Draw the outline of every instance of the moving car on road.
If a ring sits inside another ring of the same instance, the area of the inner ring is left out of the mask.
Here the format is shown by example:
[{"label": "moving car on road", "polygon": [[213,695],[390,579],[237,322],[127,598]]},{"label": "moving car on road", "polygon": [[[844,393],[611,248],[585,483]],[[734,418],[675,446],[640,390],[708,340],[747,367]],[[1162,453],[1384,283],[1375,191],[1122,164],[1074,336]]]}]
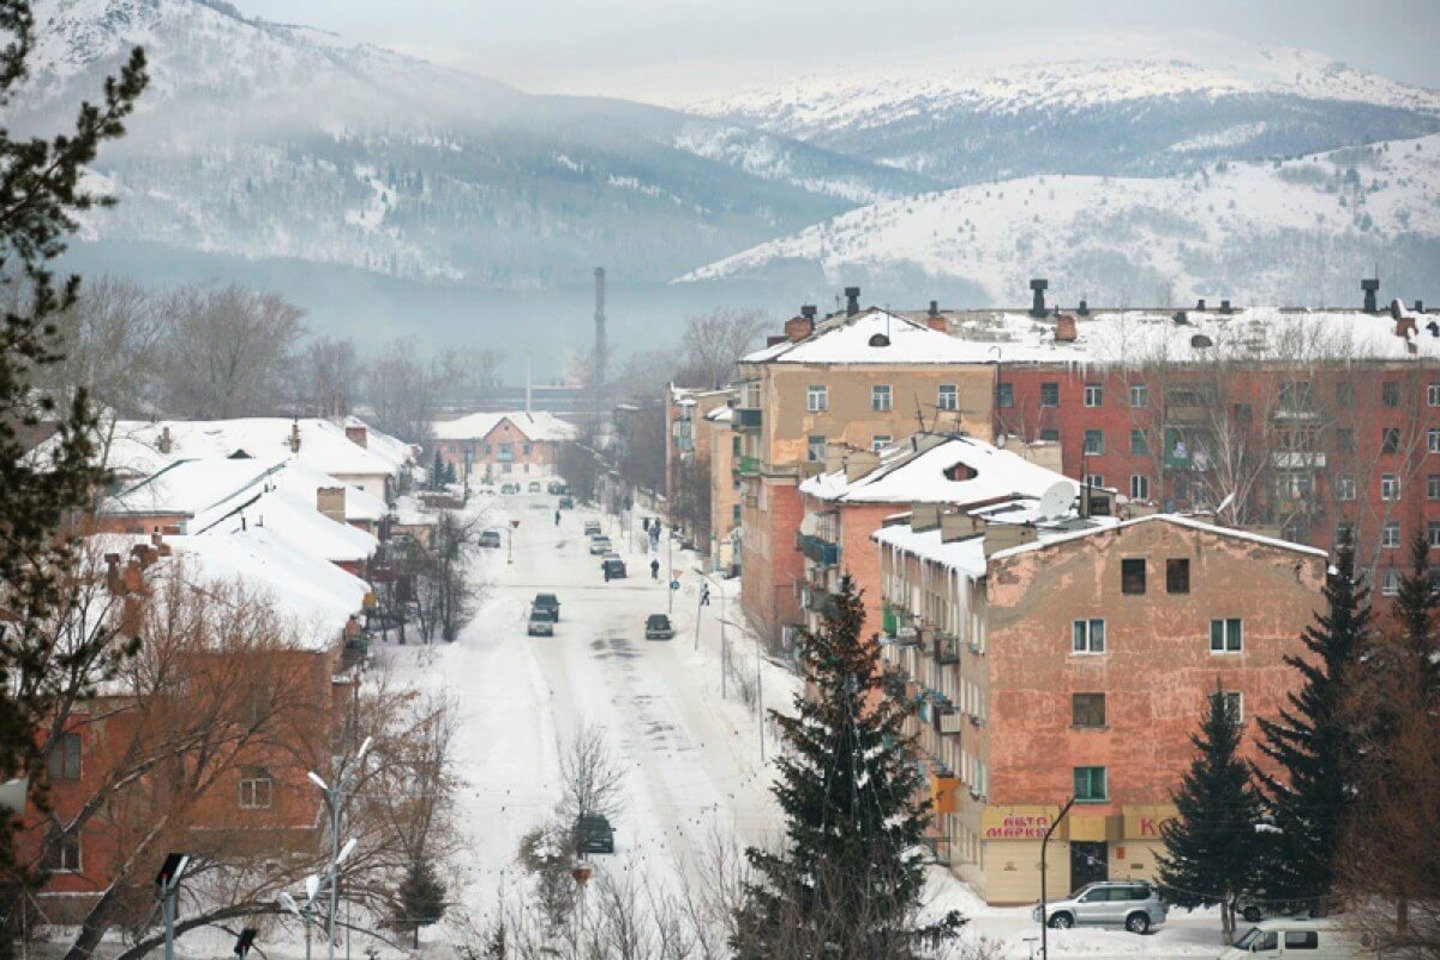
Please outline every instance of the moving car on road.
[{"label": "moving car on road", "polygon": [[[1122,926],[1131,933],[1143,934],[1165,922],[1168,907],[1161,901],[1155,888],[1143,881],[1101,881],[1084,886],[1068,897],[1051,902],[1046,907],[1047,925],[1053,928],[1068,928],[1080,924]],[[1041,908],[1038,904],[1031,913],[1038,923],[1041,919]]]},{"label": "moving car on road", "polygon": [[554,636],[555,610],[532,605],[526,633],[530,636]]},{"label": "moving car on road", "polygon": [[554,593],[543,592],[536,594],[531,607],[537,610],[544,610],[551,614],[551,619],[557,623],[560,619],[560,602]]},{"label": "moving car on road", "polygon": [[[1291,919],[1265,921],[1250,929],[1221,954],[1221,960],[1240,960],[1244,958],[1266,958],[1270,960],[1281,960],[1285,958],[1303,958],[1307,960],[1349,960],[1360,957],[1391,956],[1391,954],[1377,954],[1367,951],[1344,931],[1329,922]],[[1402,949],[1392,955],[1398,960],[1412,956]],[[1420,956],[1418,949],[1413,956]]]},{"label": "moving car on road", "polygon": [[608,537],[598,534],[592,536],[589,551],[591,555],[603,555],[612,551],[612,545]]},{"label": "moving car on road", "polygon": [[606,557],[602,562],[602,570],[611,580],[623,578],[627,577],[626,567],[622,559],[617,555],[612,555]]},{"label": "moving car on road", "polygon": [[663,614],[653,614],[647,617],[645,628],[645,640],[669,640],[674,638],[675,633],[672,624],[667,615]]},{"label": "moving car on road", "polygon": [[614,832],[607,818],[600,814],[586,814],[578,817],[574,829],[576,851],[582,855],[593,853],[614,854]]},{"label": "moving car on road", "polygon": [[590,520],[584,522],[583,529],[583,533],[587,536],[597,536],[602,533],[602,529],[600,523],[594,520]]},{"label": "moving car on road", "polygon": [[541,484],[537,481],[531,481],[528,485],[528,492],[533,493],[540,493],[542,489]]},{"label": "moving car on road", "polygon": [[478,545],[483,548],[499,548],[502,546],[500,533],[497,529],[487,529],[482,531],[479,537]]},{"label": "moving car on road", "polygon": [[560,497],[557,504],[557,509],[564,510],[574,509],[574,501],[572,497],[568,495]]},{"label": "moving car on road", "polygon": [[520,493],[520,487],[518,483],[506,483],[501,485],[500,492],[507,495]]}]

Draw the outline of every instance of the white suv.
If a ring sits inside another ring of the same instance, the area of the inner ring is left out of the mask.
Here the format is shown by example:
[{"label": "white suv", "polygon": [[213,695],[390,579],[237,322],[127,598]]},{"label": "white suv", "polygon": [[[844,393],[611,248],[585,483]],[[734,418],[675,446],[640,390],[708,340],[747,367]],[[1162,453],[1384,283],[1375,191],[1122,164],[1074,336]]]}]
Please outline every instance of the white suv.
[{"label": "white suv", "polygon": [[[1065,898],[1048,903],[1045,911],[1047,925],[1053,928],[1068,928],[1079,924],[1122,926],[1130,932],[1143,934],[1165,922],[1168,908],[1160,899],[1154,887],[1143,881],[1103,881],[1087,885]],[[1031,913],[1036,922],[1042,921],[1041,908],[1038,904]]]}]

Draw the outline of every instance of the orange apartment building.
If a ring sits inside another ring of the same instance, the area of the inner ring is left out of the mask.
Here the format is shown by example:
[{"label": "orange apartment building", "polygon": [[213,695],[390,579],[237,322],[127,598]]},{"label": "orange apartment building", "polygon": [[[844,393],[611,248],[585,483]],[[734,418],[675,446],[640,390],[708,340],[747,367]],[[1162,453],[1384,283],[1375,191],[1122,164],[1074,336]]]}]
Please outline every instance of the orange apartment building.
[{"label": "orange apartment building", "polygon": [[874,309],[860,310],[858,288],[847,288],[847,312],[817,322],[812,306],[785,323],[785,335],[742,359],[731,426],[741,436],[736,471],[740,481],[742,603],[747,616],[774,650],[786,646],[788,630],[803,622],[801,602],[806,575],[803,556],[794,547],[805,512],[798,485],[823,470],[831,451],[878,450],[917,431],[921,421],[932,428],[991,439],[994,364],[984,345],[967,342],[920,322]]},{"label": "orange apartment building", "polygon": [[[992,904],[1022,904],[1038,899],[1040,842],[1060,804],[1073,794],[1078,802],[1051,842],[1050,889],[1065,890],[1106,877],[1152,877],[1160,824],[1174,813],[1169,796],[1193,755],[1189,738],[1200,722],[1206,698],[1219,684],[1251,734],[1255,715],[1273,716],[1298,678],[1283,657],[1303,652],[1299,634],[1319,607],[1327,560],[1323,551],[1164,513],[1123,521],[998,506],[966,513],[918,510],[876,532],[885,604],[882,641],[887,666],[900,672],[917,707],[910,724],[930,773],[938,856]],[[1260,759],[1251,741],[1245,753]]]},{"label": "orange apartment building", "polygon": [[433,444],[444,462],[454,466],[459,477],[497,479],[509,474],[538,475],[555,473],[561,444],[577,436],[574,426],[548,412],[477,413],[432,424]]},{"label": "orange apartment building", "polygon": [[[733,393],[732,389],[700,390],[671,386],[667,390],[665,416],[668,427],[665,470],[667,511],[672,522],[684,522],[685,518],[703,515],[704,528],[686,530],[714,569],[728,569],[731,563],[731,534],[737,522],[732,522],[734,504],[738,502],[731,465],[735,438],[731,428],[731,412],[728,403]],[[700,510],[701,503],[686,503],[687,498],[709,497],[708,509]],[[722,475],[725,483],[717,484],[714,480]],[[700,469],[692,472],[688,469],[697,465]]]}]

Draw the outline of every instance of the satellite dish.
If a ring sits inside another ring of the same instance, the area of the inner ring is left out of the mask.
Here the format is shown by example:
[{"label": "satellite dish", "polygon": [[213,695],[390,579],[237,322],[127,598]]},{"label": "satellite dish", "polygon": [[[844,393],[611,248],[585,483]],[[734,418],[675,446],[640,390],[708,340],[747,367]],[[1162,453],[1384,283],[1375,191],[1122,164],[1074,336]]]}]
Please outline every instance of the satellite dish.
[{"label": "satellite dish", "polygon": [[1041,516],[1047,519],[1057,519],[1068,514],[1075,497],[1075,490],[1071,483],[1066,481],[1057,481],[1043,493],[1039,501],[1038,510]]},{"label": "satellite dish", "polygon": [[314,875],[310,875],[305,878],[304,885],[307,897],[307,900],[313,901],[318,893],[320,885],[320,880],[318,876]]}]

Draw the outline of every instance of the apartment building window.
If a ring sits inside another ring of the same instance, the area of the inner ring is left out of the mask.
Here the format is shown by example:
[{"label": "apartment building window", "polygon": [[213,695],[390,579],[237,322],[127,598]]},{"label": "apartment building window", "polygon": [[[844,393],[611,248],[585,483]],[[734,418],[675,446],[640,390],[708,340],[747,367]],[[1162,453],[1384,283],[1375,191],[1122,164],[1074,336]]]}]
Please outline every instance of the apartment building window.
[{"label": "apartment building window", "polygon": [[1279,395],[1279,409],[1284,412],[1295,413],[1308,412],[1311,408],[1311,384],[1307,381],[1287,381],[1280,384]]},{"label": "apartment building window", "polygon": [[1151,453],[1148,443],[1148,439],[1144,431],[1140,429],[1132,429],[1130,436],[1131,455],[1147,456]]},{"label": "apartment building window", "polygon": [[1335,476],[1334,485],[1335,500],[1346,502],[1356,500],[1356,481],[1353,475],[1344,474]]},{"label": "apartment building window", "polygon": [[807,412],[823,412],[828,410],[828,387],[823,385],[810,385],[807,390]]},{"label": "apartment building window", "polygon": [[1102,766],[1074,767],[1074,795],[1076,802],[1087,803],[1107,802],[1108,798],[1106,768]]},{"label": "apartment building window", "polygon": [[1395,548],[1400,546],[1401,539],[1400,532],[1400,522],[1391,520],[1384,523],[1382,527],[1381,536],[1381,546],[1385,548]]},{"label": "apartment building window", "polygon": [[890,385],[873,385],[872,390],[872,411],[885,412],[892,410],[892,391]]},{"label": "apartment building window", "polygon": [[1382,406],[1389,408],[1398,408],[1400,404],[1400,385],[1398,381],[1391,380],[1382,382]]},{"label": "apartment building window", "polygon": [[1387,427],[1382,429],[1381,448],[1381,454],[1398,454],[1400,445],[1400,432],[1399,428]]},{"label": "apartment building window", "polygon": [[1072,652],[1079,654],[1103,654],[1105,650],[1105,620],[1098,619],[1077,619],[1072,622]]},{"label": "apartment building window", "polygon": [[1218,653],[1239,652],[1243,650],[1243,624],[1241,619],[1237,618],[1211,619],[1210,624],[1210,648],[1212,653]]},{"label": "apartment building window", "polygon": [[732,436],[732,455],[737,457],[742,455],[741,436],[737,433]]},{"label": "apartment building window", "polygon": [[1188,558],[1171,558],[1166,560],[1166,589],[1168,594],[1188,594],[1190,590],[1190,562]]},{"label": "apartment building window", "polygon": [[872,438],[872,451],[878,452],[891,445],[893,439],[891,435],[874,435]]},{"label": "apartment building window", "polygon": [[956,385],[950,384],[942,384],[937,387],[937,409],[941,410],[954,411],[958,406],[958,393]]},{"label": "apartment building window", "polygon": [[1353,542],[1354,536],[1354,525],[1351,521],[1341,520],[1336,523],[1335,532],[1335,540],[1337,544],[1342,543],[1349,543]]},{"label": "apartment building window", "polygon": [[1336,431],[1336,450],[1341,453],[1353,454],[1355,451],[1355,436],[1353,428],[1338,428]]},{"label": "apartment building window", "polygon": [[1013,383],[998,383],[996,390],[996,402],[998,407],[1003,408],[1013,408],[1014,404],[1014,396]]},{"label": "apartment building window", "polygon": [[1243,693],[1239,691],[1224,691],[1220,693],[1225,711],[1234,723],[1239,724],[1244,723],[1243,704]]},{"label": "apartment building window", "polygon": [[1148,406],[1149,396],[1148,385],[1143,383],[1129,385],[1129,405],[1133,408],[1143,408]]},{"label": "apartment building window", "polygon": [[47,773],[50,781],[77,780],[81,777],[81,735],[77,733],[65,733],[60,735],[47,757]]},{"label": "apartment building window", "polygon": [[1428,544],[1432,547],[1440,547],[1440,521],[1432,521],[1427,521],[1427,538]]},{"label": "apartment building window", "polygon": [[1440,428],[1431,428],[1427,430],[1427,448],[1429,453],[1440,453]]},{"label": "apartment building window", "polygon": [[1074,693],[1072,697],[1072,726],[1079,728],[1102,728],[1106,726],[1105,693]]},{"label": "apartment building window", "polygon": [[274,780],[266,768],[255,766],[241,767],[239,786],[239,806],[244,809],[266,809],[271,807],[273,802]]},{"label": "apartment building window", "polygon": [[1399,476],[1395,474],[1383,474],[1381,478],[1381,499],[1387,501],[1399,501],[1401,486]]},{"label": "apartment building window", "polygon": [[1427,499],[1432,500],[1440,500],[1440,474],[1429,474],[1427,477]]},{"label": "apartment building window", "polygon": [[1130,478],[1130,499],[1144,501],[1150,499],[1150,479],[1148,475],[1140,474],[1133,474]]},{"label": "apartment building window", "polygon": [[1060,440],[1060,431],[1056,428],[1042,428],[1039,433],[1039,438],[1041,442],[1054,442],[1058,443]]},{"label": "apartment building window", "polygon": [[523,454],[528,456],[532,454],[532,444],[528,442],[522,444],[522,450]]},{"label": "apartment building window", "polygon": [[1104,488],[1105,484],[1103,475],[1097,474],[1086,474],[1083,479],[1084,483],[1093,488]]},{"label": "apartment building window", "polygon": [[1059,407],[1059,382],[1045,382],[1040,384],[1040,407]]},{"label": "apartment building window", "polygon": [[807,460],[814,462],[825,462],[827,451],[827,437],[820,435],[810,435],[807,440]]},{"label": "apartment building window", "polygon": [[1143,595],[1146,591],[1146,561],[1142,558],[1128,558],[1121,561],[1122,593],[1129,595]]},{"label": "apartment building window", "polygon": [[41,870],[51,873],[77,873],[84,869],[80,839],[77,835],[57,835],[58,831],[53,827],[47,829],[46,844],[46,852],[41,863]]},{"label": "apartment building window", "polygon": [[732,505],[732,523],[737,525],[741,523],[741,506],[739,503]]},{"label": "apartment building window", "polygon": [[1232,417],[1235,422],[1240,423],[1251,423],[1253,420],[1253,408],[1251,404],[1247,403],[1234,403],[1232,406]]},{"label": "apartment building window", "polygon": [[1095,408],[1103,405],[1103,384],[1086,384],[1084,387],[1084,406],[1088,408]]},{"label": "apartment building window", "polygon": [[1382,595],[1389,597],[1393,597],[1398,595],[1400,591],[1400,575],[1398,569],[1390,568],[1383,571],[1382,578]]},{"label": "apartment building window", "polygon": [[1086,429],[1084,433],[1084,452],[1088,455],[1100,455],[1104,453],[1104,431],[1101,429]]},{"label": "apartment building window", "polygon": [[1427,385],[1427,404],[1431,407],[1440,407],[1440,382],[1432,382]]}]

